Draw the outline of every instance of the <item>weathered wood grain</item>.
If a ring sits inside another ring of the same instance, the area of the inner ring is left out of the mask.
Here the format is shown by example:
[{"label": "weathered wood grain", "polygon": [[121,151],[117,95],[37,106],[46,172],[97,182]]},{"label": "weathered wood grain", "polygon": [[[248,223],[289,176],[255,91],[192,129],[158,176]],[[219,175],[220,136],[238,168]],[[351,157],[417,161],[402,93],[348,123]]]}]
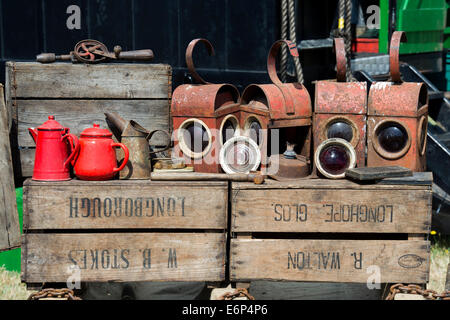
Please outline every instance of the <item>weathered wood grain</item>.
[{"label": "weathered wood grain", "polygon": [[[37,128],[43,123],[48,120],[48,115],[54,115],[56,120],[62,125],[71,129],[71,133],[79,136],[84,129],[92,127],[94,123],[100,124],[101,128],[113,129],[109,128],[104,115],[105,112],[116,112],[123,118],[129,120],[135,120],[142,126],[150,131],[160,129],[170,131],[169,120],[169,104],[166,96],[166,100],[18,100],[18,142],[20,147],[34,147],[35,143],[29,133],[28,128],[32,127]],[[160,134],[156,134],[149,143],[153,145],[164,145],[167,143],[165,135]]]},{"label": "weathered wood grain", "polygon": [[344,179],[340,180],[322,179],[311,179],[307,178],[290,181],[278,181],[267,179],[264,184],[256,186],[252,183],[245,183],[241,182],[232,184],[232,188],[235,190],[256,189],[339,189],[346,189],[369,190],[374,189],[379,190],[386,189],[388,190],[397,189],[401,186],[406,186],[409,190],[418,189],[422,189],[424,185],[430,188],[433,181],[433,176],[431,172],[415,172],[412,177],[393,178],[389,178],[369,184],[365,183],[358,183],[354,181]]},{"label": "weathered wood grain", "polygon": [[0,247],[0,251],[9,249],[20,246],[20,230],[18,216],[14,183],[14,177],[11,152],[8,123],[4,95],[3,85],[0,83],[0,178]]},{"label": "weathered wood grain", "polygon": [[232,232],[310,232],[355,233],[359,232],[382,233],[429,233],[431,225],[431,210],[432,192],[427,186],[421,189],[409,189],[405,187],[390,190],[382,189],[330,189],[322,188],[316,189],[311,188],[299,189],[250,189],[238,190],[234,188],[232,195]]},{"label": "weathered wood grain", "polygon": [[382,295],[382,288],[384,288],[384,284],[381,284],[380,289],[369,289],[366,283],[341,283],[307,282],[263,281],[252,281],[250,288],[250,293],[254,296],[256,300],[380,300]]},{"label": "weathered wood grain", "polygon": [[33,173],[34,166],[35,152],[35,148],[28,148],[26,149],[21,149],[19,150],[20,158],[21,176],[24,177],[32,177]]},{"label": "weathered wood grain", "polygon": [[30,283],[55,282],[66,282],[69,278],[76,279],[76,273],[72,270],[79,270],[79,281],[84,282],[102,282],[167,281],[223,281],[225,277],[226,243],[226,233],[118,233],[114,234],[106,233],[97,234],[25,234],[24,239],[22,258],[22,281]]},{"label": "weathered wood grain", "polygon": [[44,64],[33,62],[7,62],[6,67],[12,75],[16,87],[10,97],[23,98],[61,98],[121,99],[166,99],[171,97],[171,66],[161,64],[98,64],[94,65],[84,64],[60,63]]},{"label": "weathered wood grain", "polygon": [[312,281],[364,283],[373,281],[383,283],[393,282],[414,283],[424,283],[428,282],[429,266],[429,242],[425,241],[353,240],[295,240],[255,239],[249,240],[231,239],[230,276],[231,281],[271,280],[288,281]]},{"label": "weathered wood grain", "polygon": [[149,229],[214,229],[227,230],[228,188],[227,182],[160,182],[145,180],[130,181],[124,180],[117,180],[101,182],[90,182],[75,180],[64,182],[55,183],[27,180],[24,185],[24,230],[90,229],[122,229],[126,228]]}]

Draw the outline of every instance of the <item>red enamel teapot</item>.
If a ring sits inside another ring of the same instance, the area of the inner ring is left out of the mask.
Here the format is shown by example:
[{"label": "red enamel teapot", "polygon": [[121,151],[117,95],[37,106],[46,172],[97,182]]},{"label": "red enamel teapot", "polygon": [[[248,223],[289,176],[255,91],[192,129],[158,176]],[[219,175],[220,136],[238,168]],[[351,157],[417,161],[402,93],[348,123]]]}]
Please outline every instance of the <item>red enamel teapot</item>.
[{"label": "red enamel teapot", "polygon": [[70,165],[73,158],[79,150],[79,143],[76,136],[69,133],[70,129],[64,127],[56,121],[54,116],[49,116],[47,121],[37,129],[33,128],[28,129],[32,137],[36,144],[36,148],[33,175],[32,179],[40,181],[61,181],[70,180]]},{"label": "red enamel teapot", "polygon": [[[126,166],[129,158],[129,149],[123,144],[114,142],[112,138],[112,133],[106,129],[101,129],[98,124],[94,124],[92,128],[85,129],[81,134],[79,141],[80,145],[79,152],[74,161],[74,167],[75,175],[81,180],[98,181],[111,180],[120,171]],[[119,147],[123,149],[124,153],[124,159],[121,165],[117,168],[117,162],[116,158],[115,147]]]}]

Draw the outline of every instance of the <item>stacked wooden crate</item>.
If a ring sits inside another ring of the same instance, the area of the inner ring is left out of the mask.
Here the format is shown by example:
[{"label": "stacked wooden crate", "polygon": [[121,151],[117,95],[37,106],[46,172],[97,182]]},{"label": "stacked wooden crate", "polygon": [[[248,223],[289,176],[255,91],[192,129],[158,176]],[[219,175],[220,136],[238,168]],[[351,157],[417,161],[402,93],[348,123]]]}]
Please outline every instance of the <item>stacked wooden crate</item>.
[{"label": "stacked wooden crate", "polygon": [[424,283],[428,282],[430,246],[426,239],[431,227],[432,173],[421,173],[411,178],[389,179],[377,184],[359,184],[349,181],[315,180],[301,180],[289,183],[270,182],[260,186],[244,183],[233,183],[231,192],[232,210],[231,221],[230,280],[236,282],[246,282],[257,280],[377,283],[405,282],[410,283]]}]

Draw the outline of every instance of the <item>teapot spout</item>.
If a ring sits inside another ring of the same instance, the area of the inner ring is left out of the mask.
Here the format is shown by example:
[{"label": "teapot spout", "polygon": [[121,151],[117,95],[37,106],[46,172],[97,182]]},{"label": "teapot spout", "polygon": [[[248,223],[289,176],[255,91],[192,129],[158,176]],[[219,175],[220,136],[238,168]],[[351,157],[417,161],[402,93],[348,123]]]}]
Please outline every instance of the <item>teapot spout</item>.
[{"label": "teapot spout", "polygon": [[35,128],[29,128],[29,130],[28,128],[29,132],[31,135],[35,143],[37,142],[38,132]]}]

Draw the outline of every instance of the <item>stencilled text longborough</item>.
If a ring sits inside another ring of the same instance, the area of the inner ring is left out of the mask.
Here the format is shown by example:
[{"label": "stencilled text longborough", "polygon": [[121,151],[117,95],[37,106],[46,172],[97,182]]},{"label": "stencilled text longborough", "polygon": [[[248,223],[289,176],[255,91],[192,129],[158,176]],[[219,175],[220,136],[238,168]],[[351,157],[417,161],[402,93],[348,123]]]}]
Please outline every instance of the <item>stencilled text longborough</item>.
[{"label": "stencilled text longborough", "polygon": [[68,202],[69,206],[69,218],[90,218],[131,217],[158,217],[185,216],[185,197],[148,197],[126,198],[122,197],[100,198],[86,198],[70,197]]}]

